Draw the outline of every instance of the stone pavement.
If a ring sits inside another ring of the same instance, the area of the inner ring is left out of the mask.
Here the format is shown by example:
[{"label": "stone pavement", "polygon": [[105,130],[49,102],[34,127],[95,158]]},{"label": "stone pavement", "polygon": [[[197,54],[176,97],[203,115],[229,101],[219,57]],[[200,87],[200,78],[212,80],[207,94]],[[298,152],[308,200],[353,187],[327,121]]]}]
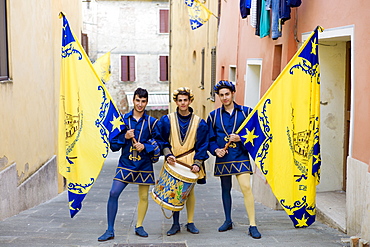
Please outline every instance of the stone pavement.
[{"label": "stone pavement", "polygon": [[[220,233],[216,230],[223,222],[223,210],[221,201],[219,180],[210,174],[206,185],[195,185],[197,201],[195,215],[195,223],[201,233],[196,235],[187,232],[184,226],[186,222],[186,213],[184,209],[181,213],[180,221],[183,226],[181,232],[173,236],[166,236],[167,230],[171,227],[172,219],[166,219],[159,206],[149,197],[149,207],[144,223],[145,230],[149,233],[149,238],[142,238],[134,234],[134,226],[136,222],[137,185],[128,185],[121,195],[115,227],[115,239],[105,242],[98,242],[97,238],[106,231],[106,205],[119,154],[118,152],[109,154],[99,178],[84,200],[82,209],[72,220],[69,215],[67,195],[66,191],[49,201],[31,209],[24,211],[17,215],[0,221],[0,246],[36,246],[110,246],[125,247],[168,246],[177,247],[186,246],[191,247],[222,246],[322,246],[350,246],[340,241],[348,236],[317,221],[307,229],[295,229],[285,211],[274,211],[256,202],[256,216],[258,227],[262,235],[261,239],[253,239],[247,235],[248,221],[241,192],[233,190],[233,213],[234,229]],[[162,161],[154,165],[157,179]],[[171,213],[166,210],[167,214]]]}]

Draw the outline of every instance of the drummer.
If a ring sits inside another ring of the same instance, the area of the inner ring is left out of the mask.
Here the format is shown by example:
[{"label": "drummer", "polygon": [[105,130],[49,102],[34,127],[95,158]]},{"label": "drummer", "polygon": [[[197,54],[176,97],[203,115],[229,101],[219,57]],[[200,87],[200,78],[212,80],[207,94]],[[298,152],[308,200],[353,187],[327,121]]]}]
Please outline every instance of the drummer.
[{"label": "drummer", "polygon": [[[205,174],[203,162],[208,158],[207,150],[208,146],[208,128],[205,121],[193,113],[193,109],[190,106],[194,99],[192,91],[186,87],[181,87],[174,91],[173,95],[173,99],[177,106],[176,112],[171,113],[162,117],[158,123],[158,129],[160,134],[156,135],[161,138],[157,140],[161,147],[167,163],[174,166],[177,157],[187,157],[187,160],[191,160],[192,170],[194,172],[199,172],[199,179],[197,183],[204,184],[205,182]],[[187,218],[187,223],[185,226],[188,231],[194,234],[198,234],[199,232],[194,223],[193,219],[196,199],[195,200],[194,189],[192,189],[186,202]],[[167,232],[167,236],[174,235],[180,231],[180,225],[179,220],[180,212],[173,212],[173,223],[171,229]]]},{"label": "drummer", "polygon": [[148,93],[146,89],[138,88],[134,91],[133,101],[134,109],[130,112],[125,114],[123,118],[128,130],[123,131],[112,139],[110,149],[114,151],[122,150],[115,176],[111,188],[107,205],[107,215],[108,227],[105,233],[97,239],[100,241],[106,241],[114,238],[114,224],[118,208],[118,199],[121,193],[129,183],[139,185],[138,192],[139,199],[137,220],[135,230],[135,234],[142,237],[148,237],[148,233],[144,229],[142,225],[148,206],[148,195],[149,185],[155,183],[152,163],[158,160],[160,153],[159,147],[152,134],[158,133],[154,129],[158,120],[146,114],[145,109],[148,102]]}]

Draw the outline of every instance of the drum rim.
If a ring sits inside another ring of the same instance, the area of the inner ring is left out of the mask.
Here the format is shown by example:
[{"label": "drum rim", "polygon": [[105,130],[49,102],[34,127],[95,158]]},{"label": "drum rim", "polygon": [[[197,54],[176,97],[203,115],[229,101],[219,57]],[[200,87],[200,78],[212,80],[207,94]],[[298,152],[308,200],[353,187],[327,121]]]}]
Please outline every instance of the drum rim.
[{"label": "drum rim", "polygon": [[[173,169],[172,170],[172,166],[166,163],[164,165],[164,169],[174,177],[175,177],[183,181],[190,183],[195,183],[198,179],[199,175],[196,173],[192,173],[197,177],[195,178],[190,178],[185,176],[181,174],[180,174]],[[189,171],[191,172],[190,169]]]}]

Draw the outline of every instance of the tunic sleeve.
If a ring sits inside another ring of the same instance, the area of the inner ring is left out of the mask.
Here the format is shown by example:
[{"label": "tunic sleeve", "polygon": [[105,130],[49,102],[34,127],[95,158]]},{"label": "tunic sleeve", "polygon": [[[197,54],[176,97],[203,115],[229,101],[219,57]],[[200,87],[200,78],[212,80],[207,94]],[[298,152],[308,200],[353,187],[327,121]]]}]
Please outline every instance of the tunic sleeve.
[{"label": "tunic sleeve", "polygon": [[209,157],[207,153],[209,141],[208,140],[208,127],[206,122],[202,119],[201,120],[198,127],[196,135],[195,152],[195,154],[194,159],[201,160],[205,160]]},{"label": "tunic sleeve", "polygon": [[208,150],[211,154],[215,156],[216,155],[215,152],[216,149],[219,148],[216,141],[217,139],[215,131],[213,127],[212,116],[211,114],[210,114],[207,119],[208,131],[209,145]]}]

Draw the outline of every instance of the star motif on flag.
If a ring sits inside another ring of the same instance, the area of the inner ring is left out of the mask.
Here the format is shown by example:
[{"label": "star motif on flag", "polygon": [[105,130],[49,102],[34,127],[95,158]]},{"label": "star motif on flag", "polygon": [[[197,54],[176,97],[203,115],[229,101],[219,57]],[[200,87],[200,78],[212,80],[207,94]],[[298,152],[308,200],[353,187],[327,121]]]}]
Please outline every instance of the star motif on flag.
[{"label": "star motif on flag", "polygon": [[248,143],[249,141],[252,145],[253,146],[254,146],[254,142],[253,144],[254,139],[259,137],[258,135],[254,135],[255,128],[251,131],[249,131],[246,127],[246,135],[241,136],[247,140],[244,143],[244,145]]},{"label": "star motif on flag", "polygon": [[316,159],[315,160],[314,165],[319,163],[320,161],[321,163],[321,159],[319,154],[315,155],[312,156]]},{"label": "star motif on flag", "polygon": [[308,218],[305,218],[304,213],[302,216],[302,219],[300,219],[294,218],[296,219],[298,223],[297,223],[296,227],[304,227],[308,226],[307,223]]},{"label": "star motif on flag", "polygon": [[197,28],[198,28],[199,24],[198,26],[198,23],[194,22],[193,21],[191,25],[193,30]]},{"label": "star motif on flag", "polygon": [[186,0],[185,3],[186,5],[191,6],[192,6],[193,2],[193,0]]},{"label": "star motif on flag", "polygon": [[123,124],[121,120],[121,117],[120,116],[116,118],[116,116],[113,116],[113,120],[109,122],[113,125],[111,126],[113,126],[111,132],[112,132],[116,129],[118,129],[120,131],[121,124],[122,126]]},{"label": "star motif on flag", "polygon": [[318,44],[316,43],[316,39],[315,41],[311,41],[312,48],[311,53],[312,54],[316,55],[316,52],[317,48],[316,48]]}]

